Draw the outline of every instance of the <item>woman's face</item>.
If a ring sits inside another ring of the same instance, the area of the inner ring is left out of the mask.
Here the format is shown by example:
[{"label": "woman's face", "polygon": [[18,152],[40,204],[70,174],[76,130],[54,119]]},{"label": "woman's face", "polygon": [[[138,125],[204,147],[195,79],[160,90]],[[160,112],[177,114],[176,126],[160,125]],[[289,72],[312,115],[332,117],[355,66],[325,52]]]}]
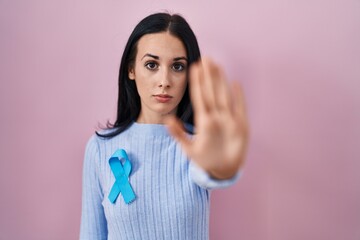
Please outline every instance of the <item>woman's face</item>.
[{"label": "woman's face", "polygon": [[133,68],[129,70],[129,78],[135,81],[141,101],[141,109],[139,117],[136,121],[144,123],[163,123],[164,117],[170,114],[176,114],[177,107],[183,96],[187,83],[187,72],[188,64],[186,50],[181,40],[167,32],[160,32],[162,33],[147,34],[141,37],[138,42],[135,63]]}]

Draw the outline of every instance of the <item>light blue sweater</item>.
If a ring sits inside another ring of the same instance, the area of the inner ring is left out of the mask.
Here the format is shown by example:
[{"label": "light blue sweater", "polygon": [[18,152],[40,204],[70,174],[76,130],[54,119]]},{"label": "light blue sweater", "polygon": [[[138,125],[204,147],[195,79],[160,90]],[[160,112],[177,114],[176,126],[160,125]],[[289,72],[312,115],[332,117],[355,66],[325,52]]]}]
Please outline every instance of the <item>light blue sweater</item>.
[{"label": "light blue sweater", "polygon": [[[111,139],[102,139],[95,135],[90,138],[86,147],[83,171],[82,214],[81,218],[80,239],[86,240],[99,239],[117,240],[122,239],[130,240],[163,239],[195,240],[199,239],[203,240],[209,238],[209,207],[210,189],[226,187],[234,183],[240,174],[232,179],[220,181],[210,178],[208,174],[189,160],[179,145],[169,134],[165,126],[156,124],[140,124],[135,122],[125,131]],[[130,204],[126,204],[120,193],[114,204],[107,198],[115,180],[109,164],[109,160],[113,153],[120,148],[126,151],[132,166],[132,170],[129,180],[137,198]]]}]

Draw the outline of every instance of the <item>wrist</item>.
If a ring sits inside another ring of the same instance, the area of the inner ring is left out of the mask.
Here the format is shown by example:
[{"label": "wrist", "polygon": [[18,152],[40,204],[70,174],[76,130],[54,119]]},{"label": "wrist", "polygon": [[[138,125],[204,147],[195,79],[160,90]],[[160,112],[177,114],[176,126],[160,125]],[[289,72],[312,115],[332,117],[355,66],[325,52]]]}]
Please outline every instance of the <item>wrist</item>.
[{"label": "wrist", "polygon": [[218,180],[225,180],[233,178],[236,174],[238,170],[234,171],[221,172],[217,171],[208,171],[209,174],[211,178]]}]

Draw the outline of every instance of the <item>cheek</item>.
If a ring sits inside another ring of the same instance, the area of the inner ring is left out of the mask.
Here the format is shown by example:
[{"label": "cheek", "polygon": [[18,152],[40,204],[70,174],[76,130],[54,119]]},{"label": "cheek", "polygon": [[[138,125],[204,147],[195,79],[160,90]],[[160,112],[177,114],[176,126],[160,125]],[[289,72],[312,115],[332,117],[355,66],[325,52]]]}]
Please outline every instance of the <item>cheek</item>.
[{"label": "cheek", "polygon": [[186,76],[184,77],[177,82],[179,84],[176,87],[176,88],[178,91],[179,95],[181,95],[181,99],[186,89],[187,85],[187,80]]},{"label": "cheek", "polygon": [[142,81],[136,81],[137,89],[138,92],[141,98],[148,96],[150,93],[151,95],[151,86],[149,86],[146,82]]},{"label": "cheek", "polygon": [[181,78],[179,82],[180,87],[183,89],[185,89],[188,83],[187,75],[185,73]]},{"label": "cheek", "polygon": [[136,76],[135,80],[137,87],[137,89],[139,93],[140,94],[147,91],[151,88],[151,77],[148,72],[141,70],[143,69],[136,69],[135,74],[136,72]]}]

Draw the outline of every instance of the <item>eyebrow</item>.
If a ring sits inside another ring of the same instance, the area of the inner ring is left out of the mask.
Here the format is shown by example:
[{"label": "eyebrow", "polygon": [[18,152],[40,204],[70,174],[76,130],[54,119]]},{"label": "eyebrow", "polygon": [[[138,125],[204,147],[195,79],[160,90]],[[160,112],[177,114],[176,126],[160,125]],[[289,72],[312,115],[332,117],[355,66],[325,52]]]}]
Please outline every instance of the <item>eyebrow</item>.
[{"label": "eyebrow", "polygon": [[185,57],[177,57],[173,59],[174,61],[185,60],[187,63],[188,59]]},{"label": "eyebrow", "polygon": [[[146,53],[142,58],[141,60],[146,57],[150,57],[155,59],[158,60],[160,59],[160,57],[149,53]],[[183,60],[187,61],[189,60],[185,57],[184,56],[180,57],[177,57],[172,60],[176,61]]]},{"label": "eyebrow", "polygon": [[161,58],[160,57],[149,53],[148,53],[144,55],[141,60],[147,56],[153,58],[157,60]]}]

